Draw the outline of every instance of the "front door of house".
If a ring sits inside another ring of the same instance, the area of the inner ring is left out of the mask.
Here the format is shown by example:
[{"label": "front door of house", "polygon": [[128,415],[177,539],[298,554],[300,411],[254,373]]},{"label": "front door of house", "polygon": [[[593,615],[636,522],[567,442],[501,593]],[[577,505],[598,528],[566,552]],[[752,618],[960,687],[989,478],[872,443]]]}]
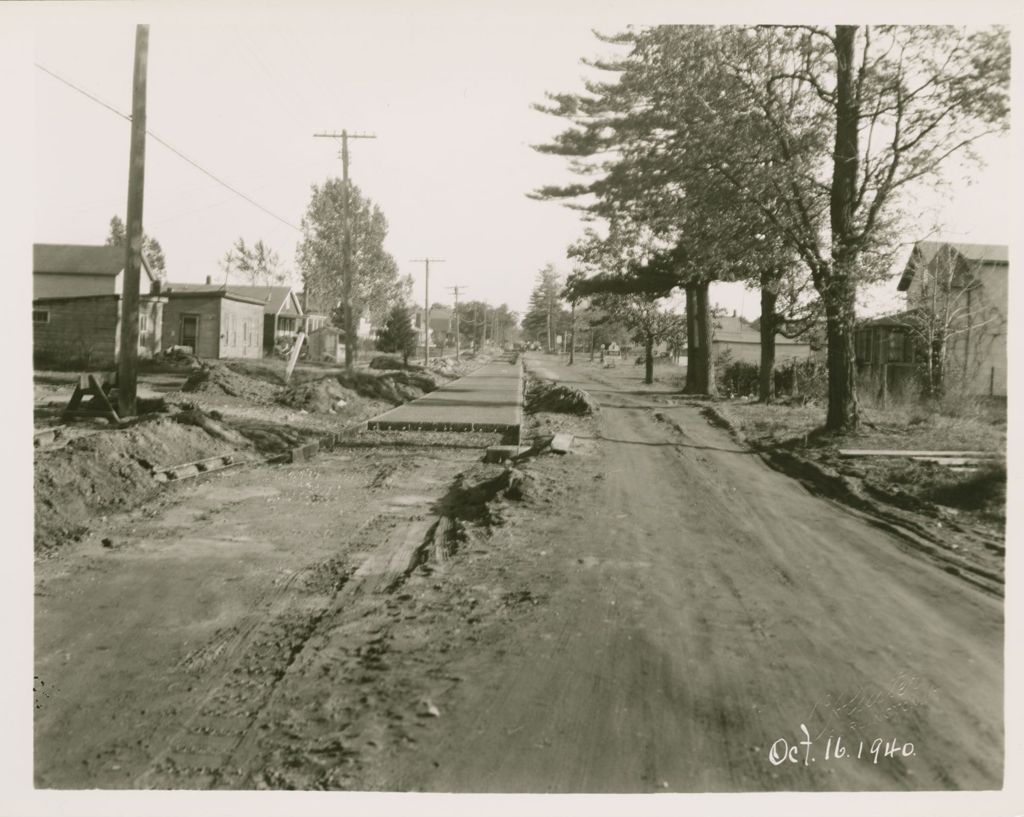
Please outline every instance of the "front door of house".
[{"label": "front door of house", "polygon": [[196,354],[197,348],[199,325],[199,315],[182,315],[181,322],[181,330],[180,337],[181,345],[189,348],[192,354]]}]

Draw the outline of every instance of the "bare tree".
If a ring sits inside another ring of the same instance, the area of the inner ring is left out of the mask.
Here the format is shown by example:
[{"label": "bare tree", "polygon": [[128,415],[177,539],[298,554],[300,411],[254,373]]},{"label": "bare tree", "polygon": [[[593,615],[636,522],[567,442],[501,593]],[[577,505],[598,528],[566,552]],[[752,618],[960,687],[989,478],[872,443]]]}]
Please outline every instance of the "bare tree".
[{"label": "bare tree", "polygon": [[967,259],[948,246],[942,246],[930,264],[920,263],[915,273],[914,290],[908,297],[908,310],[902,319],[912,338],[924,354],[925,380],[928,395],[941,398],[949,384],[949,361],[954,348],[959,354],[964,381],[969,377],[972,360],[976,361],[980,350],[978,340],[986,328],[990,328],[1002,321],[1002,315],[995,305],[987,303],[979,274],[984,264],[984,259]]}]

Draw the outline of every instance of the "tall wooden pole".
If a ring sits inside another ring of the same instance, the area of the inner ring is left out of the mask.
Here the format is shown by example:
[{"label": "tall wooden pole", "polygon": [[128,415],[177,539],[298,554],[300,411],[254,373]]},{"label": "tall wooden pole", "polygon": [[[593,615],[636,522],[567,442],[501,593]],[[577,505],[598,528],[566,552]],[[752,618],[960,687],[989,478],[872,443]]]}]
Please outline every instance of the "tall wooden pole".
[{"label": "tall wooden pole", "polygon": [[429,286],[429,272],[430,260],[425,258],[425,294],[424,317],[425,343],[425,366],[429,367],[430,319]]},{"label": "tall wooden pole", "polygon": [[460,361],[461,340],[460,331],[459,300],[459,292],[460,288],[464,289],[466,287],[459,285],[447,288],[454,292],[455,314],[455,344],[456,362]]},{"label": "tall wooden pole", "polygon": [[342,130],[343,197],[343,257],[342,268],[343,318],[345,337],[345,367],[351,369],[354,362],[354,346],[351,295],[352,284],[350,204],[348,137],[347,130]]},{"label": "tall wooden pole", "polygon": [[424,334],[425,342],[424,361],[425,365],[429,365],[429,353],[430,331],[429,323],[430,315],[429,288],[429,275],[431,262],[440,263],[445,259],[433,258],[421,258],[419,259],[412,259],[413,262],[425,262],[425,291],[424,314]]},{"label": "tall wooden pole", "polygon": [[355,360],[355,340],[353,326],[352,292],[353,278],[351,251],[352,240],[350,214],[350,192],[348,139],[376,139],[374,134],[353,134],[344,129],[339,133],[316,133],[313,137],[322,138],[340,138],[342,143],[341,154],[343,169],[343,200],[342,204],[343,216],[342,241],[342,305],[345,340],[345,366],[351,369]]},{"label": "tall wooden pole", "polygon": [[146,101],[149,25],[139,24],[136,30],[128,196],[126,226],[126,255],[121,306],[121,330],[118,371],[118,409],[121,417],[134,416],[137,412],[137,381],[140,279],[142,261],[144,180],[146,132]]}]

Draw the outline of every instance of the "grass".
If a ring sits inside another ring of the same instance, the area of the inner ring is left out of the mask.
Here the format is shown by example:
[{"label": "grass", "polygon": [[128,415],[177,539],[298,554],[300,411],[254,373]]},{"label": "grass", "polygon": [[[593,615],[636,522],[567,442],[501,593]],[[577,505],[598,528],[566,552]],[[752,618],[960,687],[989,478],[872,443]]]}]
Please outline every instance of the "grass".
[{"label": "grass", "polygon": [[887,406],[862,406],[862,429],[850,434],[828,435],[821,433],[826,411],[822,405],[768,405],[739,401],[725,401],[716,406],[754,446],[799,448],[802,454],[859,480],[877,497],[904,507],[908,499],[917,508],[923,502],[955,509],[970,519],[1001,529],[1005,523],[1006,467],[999,461],[967,472],[954,471],[943,465],[901,458],[871,457],[852,459],[839,457],[836,448],[911,450],[973,450],[1006,453],[1006,420],[1005,403],[961,399],[952,411],[949,403],[903,403]]},{"label": "grass", "polygon": [[820,431],[825,419],[825,407],[816,405],[799,405],[763,404],[739,401],[727,401],[719,407],[751,442],[768,445],[799,442],[819,446],[839,446],[865,448],[887,448],[899,450],[964,450],[1005,451],[1006,443],[1005,405],[1002,414],[990,406],[974,412],[953,415],[942,413],[941,405],[925,406],[898,405],[886,408],[862,407],[862,426],[857,432],[843,435],[822,435]]}]

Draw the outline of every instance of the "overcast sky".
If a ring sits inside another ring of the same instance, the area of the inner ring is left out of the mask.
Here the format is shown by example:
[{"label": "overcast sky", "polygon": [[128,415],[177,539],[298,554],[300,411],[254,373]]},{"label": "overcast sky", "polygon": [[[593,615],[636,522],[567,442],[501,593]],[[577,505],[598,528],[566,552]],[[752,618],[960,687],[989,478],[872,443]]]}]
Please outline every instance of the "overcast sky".
[{"label": "overcast sky", "polygon": [[[431,269],[431,301],[448,301],[451,284],[466,286],[465,296],[524,308],[536,271],[548,261],[568,272],[565,249],[582,231],[577,214],[556,204],[535,202],[525,196],[533,187],[568,180],[564,160],[535,153],[529,146],[552,136],[563,123],[530,109],[548,91],[579,90],[586,71],[579,59],[611,52],[590,30],[614,31],[638,17],[621,4],[565,4],[489,7],[481,3],[405,3],[244,7],[184,5],[146,6],[150,31],[148,125],[156,134],[288,223],[299,225],[312,185],[340,172],[337,142],[313,138],[313,132],[348,130],[375,133],[378,139],[351,142],[352,180],[385,211],[390,227],[387,245],[403,272],[414,275],[416,300],[423,299],[422,266],[409,260],[426,255],[447,259]],[[33,241],[61,243],[101,243],[113,214],[125,215],[130,123],[43,72],[33,70],[35,144]],[[221,274],[217,263],[237,237],[268,242],[292,270],[299,233],[211,180],[151,139],[146,146],[145,228],[163,244],[171,281],[198,281]],[[90,4],[34,17],[34,60],[125,112],[130,112],[135,13],[128,7]],[[940,212],[947,236],[969,241],[1009,241],[1009,146],[993,141],[983,147],[990,164]],[[734,285],[712,293],[724,306],[756,316],[758,297]],[[938,203],[922,201],[922,209],[934,210]]]}]

